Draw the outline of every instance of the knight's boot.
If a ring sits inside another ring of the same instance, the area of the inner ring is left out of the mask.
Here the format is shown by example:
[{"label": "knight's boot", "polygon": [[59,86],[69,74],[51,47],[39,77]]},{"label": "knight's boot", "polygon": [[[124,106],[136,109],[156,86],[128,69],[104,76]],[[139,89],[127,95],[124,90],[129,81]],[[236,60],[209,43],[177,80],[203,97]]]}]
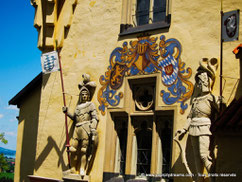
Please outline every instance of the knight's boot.
[{"label": "knight's boot", "polygon": [[77,149],[75,147],[71,146],[70,146],[69,150],[71,150],[69,151],[73,153],[77,151]]},{"label": "knight's boot", "polygon": [[72,174],[76,174],[76,172],[75,168],[72,167],[72,168],[65,171],[63,171],[63,175],[65,176],[66,175]]},{"label": "knight's boot", "polygon": [[84,177],[85,175],[85,173],[84,168],[83,170],[81,167],[80,172],[81,177]]}]

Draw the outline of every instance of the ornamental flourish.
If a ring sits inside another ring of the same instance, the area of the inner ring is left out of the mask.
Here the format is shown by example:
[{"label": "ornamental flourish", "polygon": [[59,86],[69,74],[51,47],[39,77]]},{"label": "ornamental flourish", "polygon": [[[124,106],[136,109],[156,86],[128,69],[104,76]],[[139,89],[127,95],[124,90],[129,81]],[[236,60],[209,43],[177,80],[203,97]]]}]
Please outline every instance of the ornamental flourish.
[{"label": "ornamental flourish", "polygon": [[161,35],[159,45],[156,43],[158,38],[150,37],[140,37],[135,41],[130,41],[130,48],[128,48],[128,43],[124,42],[122,47],[118,47],[113,50],[110,56],[108,69],[103,76],[102,74],[99,80],[102,86],[98,92],[99,109],[104,116],[105,112],[105,108],[109,105],[116,106],[120,103],[120,99],[123,97],[123,93],[118,91],[123,83],[124,76],[149,74],[159,72],[162,74],[162,83],[168,89],[164,90],[161,90],[160,94],[165,104],[170,105],[176,103],[180,103],[180,112],[182,115],[188,106],[185,102],[191,97],[194,85],[188,80],[192,74],[191,68],[185,69],[185,63],[181,59],[181,53],[182,49],[179,41],[173,38],[166,40],[165,36]]}]

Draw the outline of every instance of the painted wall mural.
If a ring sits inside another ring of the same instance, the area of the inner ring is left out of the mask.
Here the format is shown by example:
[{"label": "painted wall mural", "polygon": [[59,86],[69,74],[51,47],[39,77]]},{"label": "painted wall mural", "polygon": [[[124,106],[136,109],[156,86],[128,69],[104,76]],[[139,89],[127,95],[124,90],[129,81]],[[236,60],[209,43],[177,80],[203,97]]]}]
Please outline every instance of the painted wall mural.
[{"label": "painted wall mural", "polygon": [[101,76],[99,80],[102,87],[100,89],[98,93],[98,100],[100,104],[99,109],[104,116],[105,112],[105,108],[109,105],[116,106],[120,103],[120,99],[123,97],[123,93],[117,90],[122,86],[123,82],[124,76],[148,74],[159,72],[162,74],[162,83],[168,89],[164,90],[161,90],[160,94],[165,104],[170,105],[176,103],[180,103],[180,112],[182,115],[188,106],[185,102],[191,97],[194,85],[188,80],[192,74],[191,68],[185,68],[185,63],[181,59],[181,54],[182,48],[180,42],[177,40],[172,38],[166,40],[165,36],[160,36],[159,45],[156,43],[158,38],[146,36],[147,37],[139,37],[138,40],[130,42],[130,48],[128,48],[128,43],[124,42],[122,47],[118,47],[113,50],[110,56],[108,70]]}]

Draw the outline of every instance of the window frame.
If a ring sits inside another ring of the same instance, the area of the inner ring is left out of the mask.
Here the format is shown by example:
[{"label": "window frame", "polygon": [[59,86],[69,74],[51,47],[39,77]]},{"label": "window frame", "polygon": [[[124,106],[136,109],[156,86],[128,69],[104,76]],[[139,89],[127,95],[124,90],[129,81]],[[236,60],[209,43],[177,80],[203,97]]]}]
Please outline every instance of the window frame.
[{"label": "window frame", "polygon": [[[128,132],[128,128],[127,130],[128,124],[128,115],[121,113],[112,113],[112,119],[114,124],[116,136],[115,139],[116,137],[115,158],[115,164],[114,171],[118,173],[120,174],[118,175],[125,175],[126,161],[127,142]],[[125,131],[124,133],[125,136],[125,132],[126,134],[125,138],[121,138],[121,132],[124,128],[124,130],[126,129],[126,133]],[[124,139],[124,142],[123,140],[125,146],[124,149],[126,151],[122,151],[121,140],[122,139]],[[121,160],[124,164],[124,171],[122,171]],[[124,152],[124,161],[122,161],[122,152]],[[122,124],[123,126],[119,125]]]},{"label": "window frame", "polygon": [[[137,141],[136,132],[139,127],[137,118],[147,118],[149,121],[149,128],[152,128],[152,140],[151,155],[150,174],[155,175],[153,176],[147,177],[148,179],[161,180],[160,174],[162,174],[163,170],[163,156],[162,141],[160,131],[162,129],[163,121],[165,121],[165,118],[170,118],[171,128],[170,148],[169,161],[169,171],[170,171],[175,158],[173,148],[174,143],[172,139],[174,135],[176,119],[178,111],[176,106],[158,106],[158,102],[156,102],[159,98],[159,86],[160,74],[154,74],[152,75],[125,77],[125,91],[124,98],[127,102],[122,106],[118,108],[114,107],[107,108],[108,113],[108,117],[106,126],[106,130],[109,132],[106,135],[106,146],[114,146],[106,148],[106,152],[104,166],[103,181],[107,181],[112,178],[121,177],[126,180],[131,179],[142,178],[142,175],[137,177]],[[135,106],[135,102],[130,102],[130,100],[134,99],[134,91],[138,84],[154,86],[154,94],[155,104],[153,109],[144,111],[137,110]],[[115,126],[115,117],[122,117],[127,118],[127,137],[125,170],[125,174],[120,174],[120,165],[119,161],[120,157],[120,151],[117,126]],[[162,117],[162,120],[158,119]],[[159,176],[154,176],[157,174]]]},{"label": "window frame", "polygon": [[170,9],[171,4],[170,1],[172,0],[166,0],[166,14],[165,21],[154,22],[150,21],[153,19],[153,8],[154,0],[150,0],[149,23],[150,24],[146,24],[138,26],[137,25],[136,18],[136,14],[137,0],[123,0],[122,9],[122,14],[120,28],[120,32],[119,36],[123,36],[128,35],[140,33],[162,29],[169,29],[171,21],[171,14]]}]

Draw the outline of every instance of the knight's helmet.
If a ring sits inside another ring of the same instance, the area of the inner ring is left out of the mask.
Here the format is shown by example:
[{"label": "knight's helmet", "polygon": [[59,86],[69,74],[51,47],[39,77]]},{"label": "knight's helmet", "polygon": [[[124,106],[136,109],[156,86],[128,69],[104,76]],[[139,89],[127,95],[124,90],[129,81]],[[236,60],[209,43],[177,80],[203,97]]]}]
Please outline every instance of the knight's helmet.
[{"label": "knight's helmet", "polygon": [[89,94],[90,100],[91,100],[94,94],[96,87],[96,85],[94,81],[90,81],[90,76],[87,74],[83,74],[82,77],[83,77],[83,81],[78,84],[78,87],[80,91],[80,95],[83,92],[87,92]]},{"label": "knight's helmet", "polygon": [[203,58],[199,63],[200,65],[195,76],[196,82],[199,75],[201,75],[203,73],[207,73],[207,75],[209,79],[208,82],[209,80],[210,86],[210,90],[212,90],[214,85],[215,80],[215,76],[218,66],[218,60],[215,58],[211,58],[210,60],[207,58]]}]

